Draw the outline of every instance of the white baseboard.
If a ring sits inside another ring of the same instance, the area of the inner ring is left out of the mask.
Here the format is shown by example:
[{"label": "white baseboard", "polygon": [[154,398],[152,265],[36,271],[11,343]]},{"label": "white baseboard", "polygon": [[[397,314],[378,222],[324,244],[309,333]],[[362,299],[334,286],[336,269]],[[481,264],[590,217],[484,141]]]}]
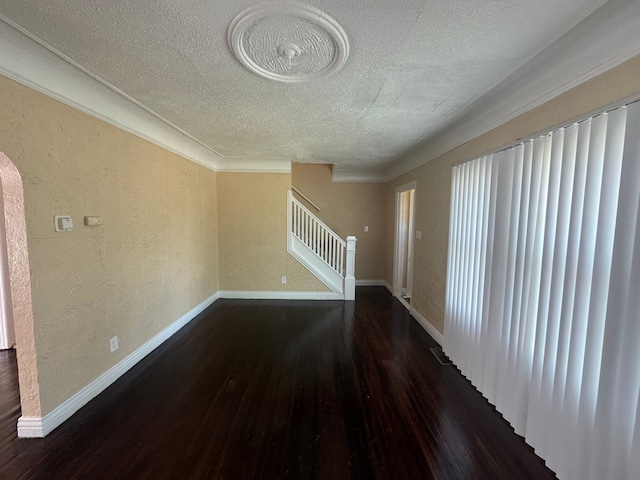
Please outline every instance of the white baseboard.
[{"label": "white baseboard", "polygon": [[47,431],[45,434],[44,421],[44,417],[27,417],[21,416],[18,420],[17,424],[18,438],[43,438],[47,434],[51,432]]},{"label": "white baseboard", "polygon": [[412,307],[410,309],[410,314],[429,334],[440,346],[443,346],[444,338],[442,334],[429,322]]},{"label": "white baseboard", "polygon": [[288,300],[344,300],[344,296],[334,292],[303,292],[281,291],[218,291],[219,298],[234,299],[265,299]]},{"label": "white baseboard", "polygon": [[384,281],[383,280],[383,285],[393,296],[393,289],[391,285],[388,282]]},{"label": "white baseboard", "polygon": [[384,280],[356,280],[356,286],[384,286],[385,283]]},{"label": "white baseboard", "polygon": [[220,296],[218,292],[205,300],[182,316],[135,351],[129,355],[49,413],[42,417],[20,417],[18,421],[18,437],[25,438],[43,438],[69,418],[81,408],[103,391],[149,354],[217,300]]}]

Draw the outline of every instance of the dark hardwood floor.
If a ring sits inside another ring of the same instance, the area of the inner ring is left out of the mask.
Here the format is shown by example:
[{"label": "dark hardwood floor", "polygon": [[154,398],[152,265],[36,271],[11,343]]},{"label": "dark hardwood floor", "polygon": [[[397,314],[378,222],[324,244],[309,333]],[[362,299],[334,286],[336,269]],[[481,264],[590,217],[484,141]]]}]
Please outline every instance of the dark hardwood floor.
[{"label": "dark hardwood floor", "polygon": [[16,423],[19,413],[15,352],[0,352],[0,479],[5,480],[50,478],[59,479],[391,479],[552,479],[556,477],[472,386],[451,366],[442,366],[428,349],[437,345],[383,288],[358,288],[356,302],[305,302],[220,300],[45,439],[16,439]]}]

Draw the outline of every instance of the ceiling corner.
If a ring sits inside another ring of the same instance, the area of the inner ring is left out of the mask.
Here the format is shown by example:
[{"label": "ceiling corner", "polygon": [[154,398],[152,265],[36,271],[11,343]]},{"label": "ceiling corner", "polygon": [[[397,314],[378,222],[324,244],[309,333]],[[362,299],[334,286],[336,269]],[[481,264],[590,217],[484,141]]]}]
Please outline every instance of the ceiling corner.
[{"label": "ceiling corner", "polygon": [[51,48],[38,41],[7,19],[0,15],[0,42],[4,46],[0,50],[0,74],[96,118],[212,170],[217,170],[223,157],[216,152],[179,129],[151,111],[143,107],[116,89],[86,72]]}]

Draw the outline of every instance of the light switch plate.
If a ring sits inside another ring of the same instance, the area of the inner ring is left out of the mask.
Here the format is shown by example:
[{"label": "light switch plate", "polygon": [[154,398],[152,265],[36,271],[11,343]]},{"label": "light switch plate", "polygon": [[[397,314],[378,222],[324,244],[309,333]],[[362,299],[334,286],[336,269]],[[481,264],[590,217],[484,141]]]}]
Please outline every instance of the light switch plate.
[{"label": "light switch plate", "polygon": [[100,226],[102,223],[101,218],[96,216],[85,216],[84,219],[84,225],[87,226]]},{"label": "light switch plate", "polygon": [[70,215],[56,215],[54,218],[54,225],[55,231],[59,232],[70,231],[73,229],[73,224],[72,219]]},{"label": "light switch plate", "polygon": [[416,231],[416,239],[421,239],[421,231]]}]

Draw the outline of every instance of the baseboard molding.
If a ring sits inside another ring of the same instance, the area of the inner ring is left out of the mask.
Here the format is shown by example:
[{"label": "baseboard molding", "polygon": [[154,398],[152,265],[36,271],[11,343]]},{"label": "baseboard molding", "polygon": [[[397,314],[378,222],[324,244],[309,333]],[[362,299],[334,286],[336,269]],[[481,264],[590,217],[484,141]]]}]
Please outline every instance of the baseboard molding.
[{"label": "baseboard molding", "polygon": [[393,295],[393,289],[391,285],[388,282],[384,281],[383,280],[383,285],[388,291],[390,293]]},{"label": "baseboard molding", "polygon": [[442,334],[429,322],[421,315],[417,312],[415,308],[411,307],[410,310],[410,314],[427,332],[440,346],[443,346],[444,338]]},{"label": "baseboard molding", "polygon": [[219,291],[218,294],[220,298],[232,299],[264,299],[287,300],[344,300],[344,296],[334,292],[303,292],[281,291]]},{"label": "baseboard molding", "polygon": [[220,297],[219,292],[205,300],[175,321],[139,348],[60,405],[43,417],[20,417],[18,421],[18,438],[43,438],[64,422],[128,371],[212,304]]},{"label": "baseboard molding", "polygon": [[363,286],[384,286],[385,283],[384,280],[356,280],[356,287]]}]

